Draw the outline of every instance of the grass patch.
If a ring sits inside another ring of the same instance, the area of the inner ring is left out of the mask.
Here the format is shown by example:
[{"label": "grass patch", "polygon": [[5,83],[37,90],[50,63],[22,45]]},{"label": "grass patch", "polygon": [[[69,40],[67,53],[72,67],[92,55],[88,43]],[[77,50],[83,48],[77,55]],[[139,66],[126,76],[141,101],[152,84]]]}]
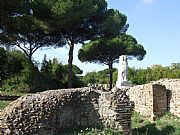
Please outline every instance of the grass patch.
[{"label": "grass patch", "polygon": [[[12,92],[0,91],[0,95],[7,95],[20,96],[24,96],[29,94],[31,93],[20,93]],[[8,106],[10,102],[11,102],[13,101],[4,100],[0,100],[0,110],[2,110],[7,106]]]},{"label": "grass patch", "polygon": [[4,109],[10,102],[13,102],[11,101],[1,101],[0,99],[0,110]]},{"label": "grass patch", "polygon": [[23,93],[11,92],[4,91],[0,91],[0,94],[5,95],[9,95],[22,96],[29,94],[31,93]]},{"label": "grass patch", "polygon": [[72,128],[70,132],[70,130],[68,130],[61,134],[62,135],[123,135],[122,131],[116,130],[117,129],[107,128],[86,128],[82,129],[76,129],[72,130]]},{"label": "grass patch", "polygon": [[151,122],[147,119],[141,116],[137,113],[134,113],[132,119],[132,121],[133,135],[180,135],[180,118],[176,117],[169,113],[167,113],[163,116],[159,118],[154,122]]},{"label": "grass patch", "polygon": [[[136,112],[134,112],[132,116],[132,134],[135,135],[180,135],[180,118],[176,117],[169,113],[165,114],[164,116],[159,118],[154,122],[149,121],[146,117],[140,116],[140,114]],[[63,135],[121,135],[123,134],[122,131],[114,130],[116,129],[106,128],[88,128],[86,129],[66,131]]]}]

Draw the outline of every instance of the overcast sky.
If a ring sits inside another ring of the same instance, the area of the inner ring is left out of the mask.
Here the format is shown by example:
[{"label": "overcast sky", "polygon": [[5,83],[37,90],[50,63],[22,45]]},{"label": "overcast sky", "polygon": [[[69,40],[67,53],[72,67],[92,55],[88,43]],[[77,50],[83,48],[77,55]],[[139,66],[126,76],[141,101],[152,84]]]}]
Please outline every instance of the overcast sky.
[{"label": "overcast sky", "polygon": [[[147,53],[143,61],[138,61],[135,59],[129,61],[129,67],[143,68],[150,67],[155,64],[160,64],[163,66],[170,66],[171,63],[180,63],[180,0],[107,0],[109,9],[110,8],[118,9],[122,13],[126,15],[128,19],[128,22],[130,26],[127,33],[132,35],[136,38],[139,43],[143,45]],[[67,64],[68,58],[68,46],[61,48],[53,50],[52,49],[48,50],[37,51],[34,55],[35,59],[41,62],[43,58],[44,54],[46,54],[48,58],[58,58],[58,60],[64,64]],[[78,60],[77,55],[79,49],[82,45],[76,45],[74,52],[74,56],[73,63],[80,67],[84,72],[84,73],[92,71],[98,71],[107,68],[107,65],[102,65],[86,63],[82,63]],[[118,66],[117,64],[114,64],[114,68]]]}]

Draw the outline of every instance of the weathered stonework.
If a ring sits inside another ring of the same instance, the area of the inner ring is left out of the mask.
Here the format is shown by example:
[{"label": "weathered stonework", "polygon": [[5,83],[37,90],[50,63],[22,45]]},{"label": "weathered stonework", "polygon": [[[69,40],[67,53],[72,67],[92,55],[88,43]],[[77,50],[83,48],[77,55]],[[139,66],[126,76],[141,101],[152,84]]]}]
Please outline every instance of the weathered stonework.
[{"label": "weathered stonework", "polygon": [[121,90],[110,92],[104,92],[90,88],[78,88],[80,89],[57,90],[47,91],[40,93],[32,95],[21,97],[9,105],[5,109],[1,114],[0,119],[0,124],[2,131],[2,135],[47,135],[57,135],[63,132],[64,129],[69,128],[89,127],[102,126],[107,126],[121,128],[124,132],[125,135],[131,134],[131,117],[134,106],[133,102],[131,102],[125,91]]},{"label": "weathered stonework", "polygon": [[162,79],[160,80],[152,83],[157,83],[161,85],[164,85],[166,87],[167,93],[167,108],[168,106],[167,110],[173,114],[179,117],[180,117],[180,79]]},{"label": "weathered stonework", "polygon": [[169,111],[175,115],[180,117],[180,79],[163,79],[148,84],[131,87],[127,90],[114,89],[110,92],[105,92],[98,90],[96,90],[92,87],[88,88],[84,88],[64,90],[57,90],[47,91],[40,93],[23,97],[21,97],[12,103],[1,112],[0,117],[0,126],[3,135],[56,135],[60,134],[64,129],[69,128],[89,127],[102,126],[108,126],[118,128],[123,130],[125,134],[131,134],[131,117],[134,106],[133,100],[135,104],[135,111],[140,112],[141,115],[150,116],[153,120],[157,117],[162,115],[166,112]]},{"label": "weathered stonework", "polygon": [[152,117],[154,119],[156,117],[163,115],[167,110],[167,105],[166,101],[167,99],[166,92],[166,88],[163,86],[157,84],[153,84],[149,83],[151,84],[140,85],[132,87],[128,90],[128,94],[129,94],[131,100],[134,101],[135,107],[135,111],[140,112],[141,115]]},{"label": "weathered stonework", "polygon": [[162,80],[152,82],[152,83],[147,84],[143,85],[139,85],[132,87],[129,88],[128,93],[130,97],[131,100],[134,101],[135,107],[135,111],[140,112],[141,115],[148,116],[152,118],[152,120],[153,120],[157,119],[155,118],[161,116],[168,111],[177,116],[180,117],[180,79],[160,79]]}]

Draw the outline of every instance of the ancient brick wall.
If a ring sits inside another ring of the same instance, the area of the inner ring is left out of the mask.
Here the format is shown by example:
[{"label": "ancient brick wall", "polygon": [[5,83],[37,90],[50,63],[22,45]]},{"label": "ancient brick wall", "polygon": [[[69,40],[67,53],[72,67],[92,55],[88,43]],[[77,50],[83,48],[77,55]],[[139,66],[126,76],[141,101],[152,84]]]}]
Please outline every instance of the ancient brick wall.
[{"label": "ancient brick wall", "polygon": [[153,95],[152,86],[150,85],[139,85],[132,87],[128,90],[128,94],[129,94],[131,100],[134,101],[135,107],[135,111],[140,112],[140,114],[147,116],[151,116],[152,115],[153,107]]},{"label": "ancient brick wall", "polygon": [[135,107],[135,111],[139,112],[140,114],[145,116],[152,117],[153,119],[164,114],[166,111],[167,113],[167,101],[166,88],[163,86],[162,85],[149,83],[149,84],[135,86],[130,88],[128,91],[128,93],[130,97],[131,100],[134,101]]},{"label": "ancient brick wall", "polygon": [[91,127],[100,126],[108,126],[120,128],[124,131],[124,134],[131,134],[131,117],[134,106],[133,102],[131,102],[125,91],[120,90],[111,92],[103,92],[98,90],[94,90],[90,88],[78,88],[80,89],[58,90],[48,91],[32,95],[21,97],[12,103],[2,111],[0,119],[0,125],[2,130],[2,134],[9,135],[23,135],[21,134],[30,135],[57,135],[63,132],[64,129],[71,128]]},{"label": "ancient brick wall", "polygon": [[157,119],[155,118],[161,116],[167,112],[167,91],[165,86],[158,84],[152,84],[153,96],[153,116],[150,116],[154,119]]},{"label": "ancient brick wall", "polygon": [[164,85],[166,87],[167,93],[167,103],[168,111],[177,116],[180,117],[180,79],[162,79],[160,80],[152,83],[157,83],[161,85]]},{"label": "ancient brick wall", "polygon": [[134,101],[135,107],[135,111],[140,112],[141,115],[152,117],[150,118],[154,119],[159,116],[161,116],[168,111],[177,116],[180,117],[180,79],[160,79],[162,80],[152,82],[152,83],[147,84],[143,85],[139,85],[132,87],[129,88],[128,93],[130,97],[131,100]]}]

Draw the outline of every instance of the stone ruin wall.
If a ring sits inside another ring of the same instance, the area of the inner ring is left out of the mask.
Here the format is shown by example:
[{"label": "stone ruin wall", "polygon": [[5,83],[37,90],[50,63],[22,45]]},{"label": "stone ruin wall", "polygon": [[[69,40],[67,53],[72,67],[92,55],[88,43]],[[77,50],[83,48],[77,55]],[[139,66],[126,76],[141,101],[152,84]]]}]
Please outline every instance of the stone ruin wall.
[{"label": "stone ruin wall", "polygon": [[98,90],[94,90],[90,88],[78,88],[80,89],[58,90],[46,91],[44,92],[22,97],[13,102],[8,106],[3,111],[0,116],[0,123],[1,131],[3,135],[23,135],[21,134],[30,135],[56,135],[61,133],[65,129],[80,128],[84,127],[107,126],[121,128],[124,132],[125,135],[131,133],[131,117],[134,106],[133,102],[130,101],[125,91],[120,90],[112,92],[103,92]]},{"label": "stone ruin wall", "polygon": [[152,109],[153,103],[152,104],[153,98],[153,94],[151,85],[139,85],[137,86],[131,87],[128,91],[128,93],[130,97],[131,100],[134,101],[135,106],[134,110],[145,116],[151,116]]},{"label": "stone ruin wall", "polygon": [[131,100],[134,101],[135,107],[135,111],[139,112],[142,115],[154,118],[155,117],[162,116],[167,110],[167,103],[166,88],[164,86],[156,84],[153,84],[149,83],[151,84],[140,85],[132,87],[128,90],[129,95]]},{"label": "stone ruin wall", "polygon": [[156,83],[162,85],[164,85],[166,87],[167,93],[167,106],[168,106],[167,110],[173,114],[179,117],[180,117],[180,79],[162,79],[153,83]]},{"label": "stone ruin wall", "polygon": [[153,121],[156,117],[161,116],[168,111],[177,116],[180,117],[180,79],[160,79],[162,80],[152,82],[152,83],[147,84],[143,85],[139,85],[132,87],[128,90],[128,94],[129,94],[131,100],[134,101],[135,107],[135,111],[139,112],[141,115],[148,116],[152,118]]},{"label": "stone ruin wall", "polygon": [[133,109],[133,100],[135,104],[135,111],[140,112],[140,114],[147,116],[151,116],[153,119],[164,114],[165,112],[169,111],[180,118],[180,79],[163,79],[148,84],[135,86],[130,88],[128,92],[120,90],[112,92],[104,92],[90,88],[83,88],[67,90],[58,90],[48,91],[40,93],[19,98],[19,99],[11,103],[0,115],[0,125],[2,134],[13,134],[40,135],[48,134],[55,135],[59,133],[63,132],[64,129],[69,128],[93,127],[98,126],[111,126],[119,128],[122,128],[125,134],[130,134],[131,126],[131,117]]}]

